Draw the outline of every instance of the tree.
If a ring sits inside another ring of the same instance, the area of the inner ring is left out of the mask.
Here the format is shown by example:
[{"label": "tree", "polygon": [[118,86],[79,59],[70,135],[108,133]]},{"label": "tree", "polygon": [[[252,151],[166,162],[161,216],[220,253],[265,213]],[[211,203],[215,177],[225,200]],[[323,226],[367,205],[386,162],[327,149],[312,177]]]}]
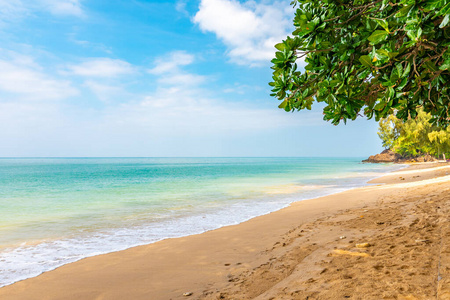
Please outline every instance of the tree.
[{"label": "tree", "polygon": [[[450,122],[449,114],[450,96],[449,86],[450,80],[450,0],[356,0],[352,1],[338,0],[295,0],[291,4],[297,7],[294,20],[295,30],[291,37],[276,45],[276,57],[272,60],[273,68],[272,96],[284,101],[278,106],[288,111],[310,109],[313,102],[324,102],[326,106],[323,111],[324,119],[336,125],[342,121],[353,120],[362,115],[378,120],[392,114],[404,121],[417,116],[419,107],[431,115],[431,122],[438,126],[446,127]],[[299,71],[299,65],[304,58],[304,72]]]},{"label": "tree", "polygon": [[381,119],[379,123],[379,130],[377,133],[380,138],[382,141],[382,146],[388,149],[393,149],[394,147],[395,141],[399,138],[400,134],[401,122],[395,116],[391,115],[386,118]]},{"label": "tree", "polygon": [[389,148],[395,152],[405,156],[415,156],[423,154],[430,154],[437,157],[444,153],[450,153],[450,127],[444,129],[434,126],[430,123],[431,115],[423,111],[423,109],[419,109],[416,118],[409,118],[406,122],[402,122],[392,115],[380,120],[378,134],[382,141],[384,147]]}]

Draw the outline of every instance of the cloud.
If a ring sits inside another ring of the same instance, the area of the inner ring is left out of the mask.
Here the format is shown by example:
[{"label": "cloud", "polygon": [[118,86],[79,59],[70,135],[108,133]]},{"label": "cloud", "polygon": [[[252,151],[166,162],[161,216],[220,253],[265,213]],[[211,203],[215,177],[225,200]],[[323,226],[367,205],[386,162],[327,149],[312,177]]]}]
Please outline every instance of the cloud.
[{"label": "cloud", "polygon": [[28,15],[34,12],[45,11],[57,16],[67,16],[84,17],[85,15],[80,0],[36,0],[32,1],[16,0],[0,0],[0,24],[2,23],[21,20]]},{"label": "cloud", "polygon": [[113,53],[112,48],[101,43],[94,42],[80,39],[77,39],[76,34],[74,33],[67,34],[69,41],[70,41],[85,48],[92,49],[96,51],[100,51],[106,53],[110,55]]},{"label": "cloud", "polygon": [[176,3],[175,8],[176,10],[184,15],[189,15],[188,10],[187,12],[186,6],[187,4],[185,0],[178,0]]},{"label": "cloud", "polygon": [[229,50],[228,54],[232,61],[239,64],[246,64],[257,65],[263,62],[267,62],[274,57],[275,50],[274,45],[284,39],[292,31],[291,25],[293,14],[293,10],[287,6],[286,2],[277,2],[270,4],[259,4],[253,1],[249,1],[242,3],[235,0],[201,0],[198,13],[193,17],[193,22],[199,26],[202,31],[214,33],[227,46]]},{"label": "cloud", "polygon": [[22,18],[27,13],[27,9],[26,8],[21,1],[22,0],[0,0],[0,24],[2,24],[9,21],[14,21]]},{"label": "cloud", "polygon": [[102,83],[95,81],[89,80],[84,83],[84,86],[90,89],[96,96],[101,101],[109,103],[113,99],[117,97],[119,95],[121,95],[125,93],[123,88],[119,86],[115,85],[108,84]]},{"label": "cloud", "polygon": [[[15,156],[111,156],[220,155],[230,155],[222,146],[241,150],[251,155],[251,149],[263,149],[263,146],[248,149],[244,146],[255,136],[260,136],[262,143],[267,139],[267,132],[276,132],[285,128],[295,128],[300,125],[311,126],[321,123],[321,112],[301,118],[297,115],[285,113],[272,107],[267,108],[225,95],[211,88],[211,77],[188,71],[188,67],[195,62],[196,57],[190,53],[175,51],[156,59],[150,73],[136,73],[142,82],[151,81],[153,85],[145,85],[139,89],[125,77],[119,79],[102,77],[72,78],[73,82],[56,79],[31,57],[11,53],[8,58],[0,60],[0,128],[9,128],[0,132],[0,139],[4,141],[0,147],[0,155]],[[71,101],[44,101],[48,99],[58,100],[77,94],[81,95]],[[72,84],[79,84],[78,89],[73,88]],[[0,59],[6,55],[0,51]]]},{"label": "cloud", "polygon": [[150,73],[158,75],[170,72],[178,71],[180,67],[192,64],[194,61],[194,56],[184,51],[174,51],[163,57],[156,59],[155,63],[155,67],[147,71]]},{"label": "cloud", "polygon": [[0,60],[0,91],[2,91],[16,96],[20,96],[24,99],[29,100],[56,100],[65,98],[76,95],[79,92],[73,87],[69,81],[57,79],[51,77],[43,72],[41,67],[34,62],[32,58],[21,55],[16,55],[4,60]]},{"label": "cloud", "polygon": [[195,60],[195,56],[184,51],[174,51],[166,55],[155,60],[155,66],[151,69],[148,70],[148,73],[159,76],[157,80],[160,85],[177,86],[195,86],[200,84],[204,82],[207,78],[204,76],[187,72],[182,69],[182,67],[192,64]]},{"label": "cloud", "polygon": [[239,83],[235,83],[234,85],[226,87],[223,89],[223,93],[233,93],[242,95],[246,94],[249,91],[260,91],[264,89],[261,86],[257,85],[249,86],[251,85],[248,85]]},{"label": "cloud", "polygon": [[84,13],[79,0],[40,0],[42,6],[51,13],[55,15],[83,17]]},{"label": "cloud", "polygon": [[126,125],[155,134],[180,135],[185,136],[194,135],[198,136],[212,134],[222,134],[226,135],[231,132],[249,132],[288,126],[301,123],[311,125],[317,124],[308,118],[300,119],[296,117],[290,117],[286,114],[273,108],[268,109],[246,104],[228,101],[222,98],[223,94],[214,91],[204,83],[209,83],[215,78],[185,71],[185,67],[195,62],[195,56],[184,51],[175,51],[155,60],[155,66],[148,72],[156,76],[157,87],[155,91],[144,94],[141,98],[108,110],[108,122],[120,122],[111,126],[115,127]]},{"label": "cloud", "polygon": [[125,61],[117,59],[103,58],[93,58],[85,61],[80,64],[74,65],[69,65],[68,68],[69,72],[78,75],[88,77],[97,77],[110,78],[133,73],[136,71],[132,65]]}]

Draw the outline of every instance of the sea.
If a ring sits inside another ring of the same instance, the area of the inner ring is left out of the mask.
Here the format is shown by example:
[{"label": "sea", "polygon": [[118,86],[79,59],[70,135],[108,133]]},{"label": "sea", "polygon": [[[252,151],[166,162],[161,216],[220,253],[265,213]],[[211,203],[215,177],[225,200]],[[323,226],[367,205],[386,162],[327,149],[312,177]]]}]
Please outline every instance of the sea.
[{"label": "sea", "polygon": [[278,210],[294,202],[310,199],[368,185],[367,181],[404,166],[391,164],[361,164],[361,158],[1,158],[0,163],[0,286],[8,285],[87,257],[121,250],[166,239],[191,235],[243,222],[252,218]]}]

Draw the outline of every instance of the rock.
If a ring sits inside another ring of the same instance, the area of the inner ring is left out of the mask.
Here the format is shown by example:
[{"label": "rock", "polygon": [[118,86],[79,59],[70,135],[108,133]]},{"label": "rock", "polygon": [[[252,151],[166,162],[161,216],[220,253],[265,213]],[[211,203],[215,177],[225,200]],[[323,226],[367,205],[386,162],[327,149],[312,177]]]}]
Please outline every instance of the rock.
[{"label": "rock", "polygon": [[187,297],[193,295],[193,293],[191,292],[186,292],[182,294],[184,295],[183,296]]},{"label": "rock", "polygon": [[367,248],[371,246],[371,244],[367,243],[360,243],[355,245],[357,246],[355,247],[360,248]]},{"label": "rock", "polygon": [[375,163],[385,163],[389,162],[400,163],[423,162],[430,162],[437,161],[437,159],[428,154],[422,155],[423,156],[411,157],[407,158],[400,155],[400,154],[396,153],[389,149],[386,149],[379,154],[370,156],[368,159],[362,161],[362,162]]},{"label": "rock", "polygon": [[418,239],[414,241],[417,243],[431,243],[431,241],[427,239]]},{"label": "rock", "polygon": [[345,239],[347,237],[345,236],[340,236],[340,239]]},{"label": "rock", "polygon": [[371,156],[367,159],[362,161],[363,162],[376,163],[395,162],[396,162],[403,158],[401,155],[396,153],[389,149],[386,149],[379,154]]}]

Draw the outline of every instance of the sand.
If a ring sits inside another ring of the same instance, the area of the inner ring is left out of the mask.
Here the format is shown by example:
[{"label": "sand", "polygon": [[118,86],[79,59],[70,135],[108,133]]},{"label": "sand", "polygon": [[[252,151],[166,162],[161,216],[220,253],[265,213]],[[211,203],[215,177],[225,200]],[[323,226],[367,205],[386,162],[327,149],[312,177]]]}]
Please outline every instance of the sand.
[{"label": "sand", "polygon": [[232,299],[450,299],[450,174],[450,164],[419,164],[373,181],[374,185],[324,197],[295,203],[284,209],[237,225],[183,238],[171,239],[122,251],[84,259],[33,278],[0,288],[0,299]]}]

